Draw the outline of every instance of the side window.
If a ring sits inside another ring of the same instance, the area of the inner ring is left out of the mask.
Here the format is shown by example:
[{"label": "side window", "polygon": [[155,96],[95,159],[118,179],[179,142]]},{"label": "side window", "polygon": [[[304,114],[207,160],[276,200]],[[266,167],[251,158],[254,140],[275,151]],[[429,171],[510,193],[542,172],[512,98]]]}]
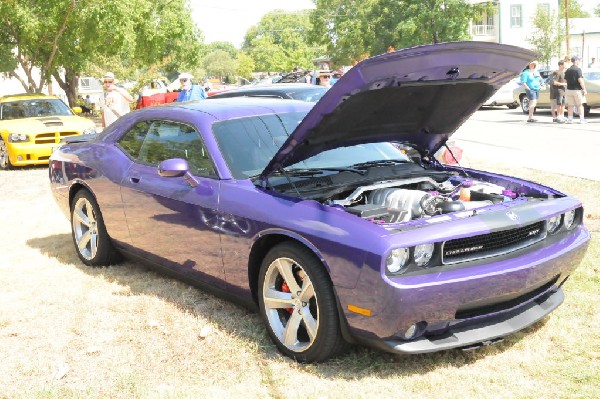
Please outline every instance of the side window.
[{"label": "side window", "polygon": [[168,121],[152,121],[148,123],[143,143],[140,145],[138,155],[136,159],[141,163],[152,166],[156,166],[161,162],[167,159],[176,158],[186,159],[189,163],[190,171],[193,175],[215,177],[216,173],[205,146],[200,136],[196,130],[190,126],[184,124]]},{"label": "side window", "polygon": [[118,145],[128,154],[134,159],[139,159],[140,150],[144,141],[144,139],[149,129],[150,123],[146,121],[136,123],[118,142]]}]

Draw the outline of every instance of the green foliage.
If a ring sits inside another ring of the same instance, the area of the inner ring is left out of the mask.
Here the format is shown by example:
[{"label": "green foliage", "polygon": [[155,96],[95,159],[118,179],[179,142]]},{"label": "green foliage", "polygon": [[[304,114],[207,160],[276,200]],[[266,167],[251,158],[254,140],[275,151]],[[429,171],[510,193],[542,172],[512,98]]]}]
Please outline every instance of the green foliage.
[{"label": "green foliage", "polygon": [[236,60],[225,50],[216,50],[204,56],[203,64],[207,74],[210,76],[223,77],[235,75],[238,65]]},{"label": "green foliage", "polygon": [[247,31],[242,48],[254,61],[256,69],[260,71],[290,71],[296,66],[307,68],[312,68],[312,60],[322,54],[324,47],[314,47],[308,43],[308,33],[311,28],[307,12],[285,13],[279,9],[265,15],[258,24],[252,27]]},{"label": "green foliage", "polygon": [[[164,63],[167,70],[184,66],[196,66],[199,62],[201,34],[195,27],[185,0],[130,0],[126,2],[119,0],[1,0],[0,5],[0,19],[6,27],[1,30],[0,68],[16,77],[13,66],[16,62],[23,67],[26,75],[22,82],[25,90],[39,92],[52,74],[66,93],[72,105],[76,97],[77,77],[92,65],[121,74],[122,78],[132,75],[135,70],[157,63]],[[41,79],[37,82],[32,74],[34,66],[41,70]],[[19,49],[14,55],[7,51],[7,47]]]},{"label": "green foliage", "polygon": [[238,54],[238,65],[237,74],[241,77],[251,80],[252,78],[252,73],[255,69],[255,64],[253,59],[243,51]]},{"label": "green foliage", "polygon": [[594,14],[596,17],[600,17],[600,4],[598,4],[594,9]]},{"label": "green foliage", "polygon": [[[568,0],[568,11],[569,9],[568,16],[570,18],[589,18],[590,16],[589,12],[585,11],[580,4],[578,0]],[[559,0],[559,5],[560,15],[559,13],[561,19],[565,18],[565,4],[566,0]]]},{"label": "green foliage", "polygon": [[465,0],[371,0],[360,1],[336,0],[316,0],[317,9],[312,12],[311,17],[313,28],[309,37],[316,42],[327,46],[327,51],[336,64],[347,64],[361,59],[366,55],[374,55],[383,53],[390,47],[401,48],[425,44],[469,39],[469,21],[487,11],[491,11],[491,2],[473,5]]},{"label": "green foliage", "polygon": [[221,42],[213,42],[207,45],[206,46],[205,50],[206,54],[219,50],[225,51],[232,59],[237,59],[239,50],[230,42],[225,42],[219,41]]},{"label": "green foliage", "polygon": [[559,20],[555,12],[549,14],[547,10],[539,6],[532,21],[534,28],[532,35],[528,40],[536,51],[540,54],[540,61],[548,65],[550,64],[551,58],[560,54],[562,38]]}]

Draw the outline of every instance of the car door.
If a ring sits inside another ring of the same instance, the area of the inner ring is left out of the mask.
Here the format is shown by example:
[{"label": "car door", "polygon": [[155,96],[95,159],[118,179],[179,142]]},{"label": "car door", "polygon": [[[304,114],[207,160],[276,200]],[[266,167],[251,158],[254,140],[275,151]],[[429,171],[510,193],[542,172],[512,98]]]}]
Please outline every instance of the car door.
[{"label": "car door", "polygon": [[[147,120],[138,122],[119,140],[118,145],[135,160],[121,183],[121,193],[127,223],[135,252],[157,264],[171,269],[185,276],[222,286],[224,278],[220,238],[220,232],[207,223],[207,215],[213,214],[218,205],[219,193],[219,183],[211,160],[199,133],[191,125],[167,120]],[[172,158],[182,158],[188,161],[191,173],[196,176],[199,184],[194,188],[182,178],[162,177],[157,172],[157,166],[161,161]]]}]

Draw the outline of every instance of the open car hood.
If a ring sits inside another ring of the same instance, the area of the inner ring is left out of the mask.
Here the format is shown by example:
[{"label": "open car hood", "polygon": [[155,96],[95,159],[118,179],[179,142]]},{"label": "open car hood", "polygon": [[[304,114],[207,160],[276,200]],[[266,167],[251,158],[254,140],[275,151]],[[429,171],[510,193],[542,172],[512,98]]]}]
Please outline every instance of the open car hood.
[{"label": "open car hood", "polygon": [[409,144],[420,150],[423,155],[432,154],[439,149],[460,125],[466,120],[497,90],[520,72],[538,54],[520,47],[482,42],[454,42],[414,47],[380,55],[363,61],[352,68],[319,100],[278,151],[260,176],[267,177],[274,171],[306,159],[319,153],[334,148],[372,142],[396,141]]}]

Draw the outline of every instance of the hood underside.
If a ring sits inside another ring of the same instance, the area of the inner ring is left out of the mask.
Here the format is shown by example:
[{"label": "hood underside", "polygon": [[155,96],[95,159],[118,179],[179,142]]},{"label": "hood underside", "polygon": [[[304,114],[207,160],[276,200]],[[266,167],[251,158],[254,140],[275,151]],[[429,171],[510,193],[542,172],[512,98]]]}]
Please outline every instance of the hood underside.
[{"label": "hood underside", "polygon": [[481,42],[455,42],[415,47],[381,55],[363,61],[352,68],[333,86],[311,110],[286,141],[263,172],[262,176],[268,176],[275,170],[293,164],[330,149],[370,142],[395,141],[408,143],[426,153],[433,153],[440,148],[459,126],[465,121],[498,89],[519,73],[528,62],[536,57],[536,53],[519,47]]}]

